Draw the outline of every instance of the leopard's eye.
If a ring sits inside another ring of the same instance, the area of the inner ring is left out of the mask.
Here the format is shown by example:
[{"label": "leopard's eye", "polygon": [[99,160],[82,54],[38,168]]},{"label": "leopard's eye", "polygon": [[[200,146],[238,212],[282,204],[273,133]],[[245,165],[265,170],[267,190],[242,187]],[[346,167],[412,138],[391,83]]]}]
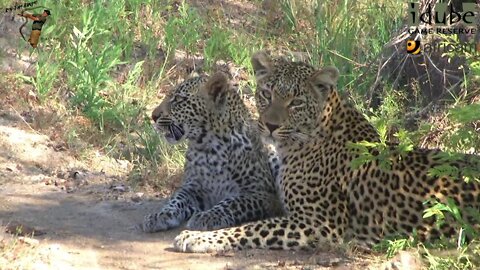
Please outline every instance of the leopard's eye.
[{"label": "leopard's eye", "polygon": [[300,99],[296,99],[292,100],[289,104],[289,107],[298,107],[304,105],[304,100]]},{"label": "leopard's eye", "polygon": [[186,96],[180,95],[174,95],[171,99],[170,101],[176,103],[178,103],[186,100],[187,98]]},{"label": "leopard's eye", "polygon": [[315,85],[318,89],[318,90],[323,91],[329,90],[328,89],[328,88],[326,84],[322,83],[319,83]]}]

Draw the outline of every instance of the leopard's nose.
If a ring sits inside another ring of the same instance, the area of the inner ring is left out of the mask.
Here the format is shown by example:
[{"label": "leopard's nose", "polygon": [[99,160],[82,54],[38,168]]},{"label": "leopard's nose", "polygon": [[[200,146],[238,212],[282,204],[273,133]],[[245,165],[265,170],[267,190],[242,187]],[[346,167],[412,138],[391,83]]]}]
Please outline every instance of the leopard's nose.
[{"label": "leopard's nose", "polygon": [[273,124],[266,122],[265,124],[269,131],[272,133],[277,129],[279,128],[279,125]]},{"label": "leopard's nose", "polygon": [[152,119],[155,123],[156,121],[160,116],[160,115],[155,113],[154,111],[151,116]]}]

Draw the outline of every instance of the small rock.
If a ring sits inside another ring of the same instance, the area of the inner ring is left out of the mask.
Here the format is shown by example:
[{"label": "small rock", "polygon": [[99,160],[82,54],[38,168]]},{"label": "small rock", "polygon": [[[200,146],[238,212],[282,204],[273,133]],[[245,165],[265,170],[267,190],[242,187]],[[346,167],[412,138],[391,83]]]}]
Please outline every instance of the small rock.
[{"label": "small rock", "polygon": [[61,179],[57,179],[54,181],[54,185],[57,186],[61,186],[66,185],[64,184],[68,181],[67,180]]},{"label": "small rock", "polygon": [[55,183],[55,182],[52,178],[48,177],[47,176],[44,180],[44,184],[47,185],[51,185]]},{"label": "small rock", "polygon": [[84,177],[84,173],[79,171],[74,171],[70,172],[70,178],[75,179],[80,179]]},{"label": "small rock", "polygon": [[[29,111],[25,111],[20,114],[23,119],[28,123],[33,123],[34,119],[33,113]],[[31,99],[30,93],[35,94],[31,91],[29,91],[29,94],[28,99],[31,100],[36,100],[36,97],[32,98]]]},{"label": "small rock", "polygon": [[62,142],[60,142],[58,143],[54,145],[53,144],[53,148],[56,152],[65,151],[67,150],[67,146],[66,143]]},{"label": "small rock", "polygon": [[418,270],[422,269],[423,266],[421,261],[418,255],[414,254],[411,252],[404,251],[400,251],[397,255],[386,263],[384,265],[382,269],[387,270]]},{"label": "small rock", "polygon": [[134,194],[131,198],[132,201],[135,202],[140,202],[142,200],[144,193],[139,192],[139,193]]},{"label": "small rock", "polygon": [[113,185],[110,187],[113,191],[122,192],[122,193],[126,191],[127,191],[127,187],[123,184],[118,184],[120,185]]},{"label": "small rock", "polygon": [[50,179],[51,178],[45,175],[40,173],[41,174],[34,175],[30,177],[30,182],[33,183],[44,183],[48,180],[46,179]]},{"label": "small rock", "polygon": [[75,191],[77,186],[74,182],[70,181],[67,181],[64,186],[67,193],[71,193]]}]

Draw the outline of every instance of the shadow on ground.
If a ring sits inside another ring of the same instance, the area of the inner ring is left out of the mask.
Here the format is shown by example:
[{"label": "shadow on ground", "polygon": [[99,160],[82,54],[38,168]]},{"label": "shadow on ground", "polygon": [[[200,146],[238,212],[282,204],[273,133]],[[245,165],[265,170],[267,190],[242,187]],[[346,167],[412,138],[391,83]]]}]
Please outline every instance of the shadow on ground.
[{"label": "shadow on ground", "polygon": [[[48,137],[34,132],[23,122],[14,118],[5,118],[6,113],[0,113],[0,221],[4,226],[10,222],[17,222],[41,230],[47,234],[37,236],[41,264],[33,259],[31,269],[272,269],[304,269],[309,265],[308,269],[368,269],[369,261],[359,260],[350,263],[341,256],[331,253],[252,250],[218,255],[177,253],[172,250],[172,241],[181,229],[152,234],[144,234],[131,230],[132,226],[142,220],[144,215],[161,207],[161,199],[150,200],[148,196],[139,201],[132,200],[133,191],[126,185],[126,175],[100,172],[82,164],[69,155],[67,151],[57,151],[51,143]],[[81,177],[73,179],[63,172],[68,171],[78,167]],[[119,189],[111,188],[122,182],[125,188]],[[0,231],[0,239],[9,237]]]}]

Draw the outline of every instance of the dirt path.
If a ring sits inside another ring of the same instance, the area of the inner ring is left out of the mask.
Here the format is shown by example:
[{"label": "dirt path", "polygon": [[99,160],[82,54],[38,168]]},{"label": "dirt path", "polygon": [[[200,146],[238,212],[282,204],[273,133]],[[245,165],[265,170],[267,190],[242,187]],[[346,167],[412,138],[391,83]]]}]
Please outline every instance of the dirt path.
[{"label": "dirt path", "polygon": [[[378,269],[378,265],[366,259],[347,260],[342,256],[332,253],[253,250],[226,254],[191,254],[177,253],[171,249],[173,240],[181,229],[153,234],[143,234],[131,230],[132,225],[140,222],[145,214],[161,207],[163,198],[157,198],[151,194],[145,194],[141,200],[135,200],[136,192],[127,186],[128,164],[106,158],[100,155],[94,169],[70,156],[62,145],[28,127],[28,115],[21,116],[12,108],[0,107],[0,270],[7,269],[63,270],[74,269],[235,269]],[[16,51],[19,47],[16,29],[23,22],[17,18],[12,19],[5,15],[0,18],[0,45],[3,55],[0,72],[22,71],[26,75],[32,74],[31,60],[25,47],[20,57]],[[34,250],[27,255],[18,253],[12,248],[17,265],[4,265],[2,258],[2,244],[7,240],[18,239],[4,232],[4,228],[14,222],[37,229],[46,234],[34,236],[34,241],[28,241]],[[6,86],[8,91],[17,91],[11,86]]]},{"label": "dirt path", "polygon": [[[304,252],[270,251],[258,250],[217,255],[205,254],[189,254],[177,253],[171,249],[173,239],[181,229],[153,234],[143,234],[130,230],[131,226],[141,220],[143,216],[161,205],[160,199],[131,200],[135,193],[122,184],[121,169],[119,175],[111,175],[105,172],[89,171],[82,164],[56,148],[46,136],[36,133],[12,114],[3,112],[0,116],[0,221],[4,226],[11,222],[18,222],[44,232],[46,234],[33,237],[39,241],[36,247],[38,256],[29,263],[31,269],[231,269],[305,269],[306,265],[310,265],[309,269],[366,269],[367,261],[358,261],[353,263],[331,253],[316,254]],[[0,239],[7,237],[6,233],[0,232]]]},{"label": "dirt path", "polygon": [[[227,266],[241,268],[264,261],[265,254],[244,253],[234,257],[214,257],[210,255],[176,253],[170,249],[172,241],[178,230],[148,235],[132,232],[127,228],[142,218],[146,210],[155,207],[156,203],[147,203],[140,205],[118,200],[99,201],[90,195],[83,192],[71,194],[60,191],[56,188],[39,183],[28,186],[22,185],[5,185],[0,192],[1,200],[1,216],[5,219],[17,220],[48,233],[37,238],[41,240],[41,247],[52,249],[49,260],[52,265],[51,269],[223,269]],[[271,261],[275,262],[285,256],[274,252],[271,256]]]}]

